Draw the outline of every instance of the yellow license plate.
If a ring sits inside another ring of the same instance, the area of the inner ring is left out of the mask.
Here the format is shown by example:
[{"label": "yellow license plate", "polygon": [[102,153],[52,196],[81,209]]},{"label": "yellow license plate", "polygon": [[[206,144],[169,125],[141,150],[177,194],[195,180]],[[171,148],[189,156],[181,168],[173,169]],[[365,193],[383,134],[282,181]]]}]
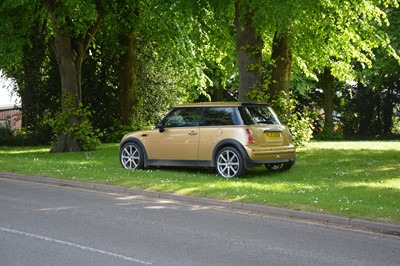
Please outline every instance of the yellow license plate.
[{"label": "yellow license plate", "polygon": [[281,133],[279,132],[264,132],[266,140],[267,139],[272,139],[281,138]]}]

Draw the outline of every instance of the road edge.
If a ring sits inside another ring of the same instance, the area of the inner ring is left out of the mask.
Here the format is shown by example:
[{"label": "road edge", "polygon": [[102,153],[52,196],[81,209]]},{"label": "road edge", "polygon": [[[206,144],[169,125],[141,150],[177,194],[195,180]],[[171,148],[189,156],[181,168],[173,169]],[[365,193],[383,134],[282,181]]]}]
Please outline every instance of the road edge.
[{"label": "road edge", "polygon": [[226,208],[248,211],[271,216],[301,221],[307,221],[320,224],[338,226],[384,234],[400,236],[400,224],[386,223],[333,215],[320,213],[316,213],[289,209],[248,203],[226,201],[209,198],[183,195],[179,194],[150,191],[146,190],[134,189],[113,185],[99,184],[45,177],[24,175],[14,173],[0,172],[0,178],[14,180],[45,184],[90,190],[101,192],[135,195],[157,198],[174,200],[184,202],[206,205],[218,206]]}]

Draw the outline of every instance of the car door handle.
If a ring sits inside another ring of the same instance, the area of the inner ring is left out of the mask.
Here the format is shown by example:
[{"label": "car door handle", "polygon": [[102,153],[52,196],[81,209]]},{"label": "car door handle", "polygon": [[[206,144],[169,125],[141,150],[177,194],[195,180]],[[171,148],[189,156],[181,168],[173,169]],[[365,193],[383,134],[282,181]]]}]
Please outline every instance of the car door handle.
[{"label": "car door handle", "polygon": [[188,135],[193,136],[197,135],[198,133],[193,131],[191,132],[189,132]]}]

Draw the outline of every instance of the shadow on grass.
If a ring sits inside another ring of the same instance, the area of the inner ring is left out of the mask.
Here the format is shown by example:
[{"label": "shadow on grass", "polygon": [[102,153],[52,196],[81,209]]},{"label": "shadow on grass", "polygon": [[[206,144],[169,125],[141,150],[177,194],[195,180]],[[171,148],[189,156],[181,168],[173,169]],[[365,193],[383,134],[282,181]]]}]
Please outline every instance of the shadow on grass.
[{"label": "shadow on grass", "polygon": [[165,176],[173,176],[177,173],[182,173],[180,178],[171,178],[168,184],[162,183],[154,184],[150,189],[217,198],[226,200],[265,204],[302,210],[332,213],[332,214],[400,222],[400,173],[397,166],[400,157],[398,150],[354,150],[318,149],[299,152],[296,165],[290,171],[277,173],[269,172],[262,165],[247,172],[245,177],[227,180],[205,170],[173,169],[161,169]]}]

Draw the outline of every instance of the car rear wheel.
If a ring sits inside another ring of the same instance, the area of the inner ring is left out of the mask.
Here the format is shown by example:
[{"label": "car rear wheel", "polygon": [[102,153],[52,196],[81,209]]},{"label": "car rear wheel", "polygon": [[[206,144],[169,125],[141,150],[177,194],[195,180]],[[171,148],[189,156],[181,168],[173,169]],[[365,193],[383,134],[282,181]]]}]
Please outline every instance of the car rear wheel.
[{"label": "car rear wheel", "polygon": [[218,174],[226,178],[229,178],[238,177],[244,174],[245,170],[243,160],[238,150],[232,147],[225,147],[218,152],[216,159],[216,170]]},{"label": "car rear wheel", "polygon": [[293,166],[294,162],[292,161],[288,161],[290,162],[281,163],[277,163],[265,164],[265,167],[269,170],[275,172],[285,171],[290,169]]},{"label": "car rear wheel", "polygon": [[132,142],[125,144],[122,148],[120,152],[120,161],[122,166],[126,169],[133,169],[131,170],[138,169],[142,169],[144,166],[144,160],[143,153],[140,147],[135,143]]}]

